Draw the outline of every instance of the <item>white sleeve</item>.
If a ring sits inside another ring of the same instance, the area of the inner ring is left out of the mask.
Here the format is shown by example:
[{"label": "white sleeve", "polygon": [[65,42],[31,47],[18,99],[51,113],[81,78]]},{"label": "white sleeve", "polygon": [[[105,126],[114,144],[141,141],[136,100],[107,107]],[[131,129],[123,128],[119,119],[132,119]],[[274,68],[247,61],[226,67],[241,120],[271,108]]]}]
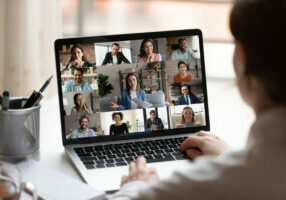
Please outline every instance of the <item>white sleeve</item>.
[{"label": "white sleeve", "polygon": [[186,170],[174,173],[169,179],[148,183],[138,181],[125,184],[120,190],[113,195],[108,197],[109,199],[116,200],[127,200],[134,199],[138,200],[149,199],[162,199],[167,200],[171,199],[182,200],[198,199],[202,200],[211,199],[231,199],[232,195],[239,192],[242,187],[243,182],[245,182],[245,176],[249,177],[249,175],[243,171],[245,167],[242,154],[238,153],[233,156],[229,156],[218,158],[214,158],[206,157],[198,159]]}]

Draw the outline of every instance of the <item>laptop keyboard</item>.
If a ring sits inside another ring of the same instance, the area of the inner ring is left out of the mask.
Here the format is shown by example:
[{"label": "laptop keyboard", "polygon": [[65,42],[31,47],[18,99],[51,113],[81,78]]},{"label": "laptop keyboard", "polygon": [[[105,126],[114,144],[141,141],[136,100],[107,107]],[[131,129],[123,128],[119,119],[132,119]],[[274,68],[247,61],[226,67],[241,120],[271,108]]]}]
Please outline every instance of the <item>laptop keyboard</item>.
[{"label": "laptop keyboard", "polygon": [[121,166],[125,166],[132,161],[135,161],[137,157],[142,156],[146,157],[147,163],[180,160],[187,159],[184,153],[178,150],[180,145],[187,137],[179,137],[181,138],[159,139],[160,140],[142,141],[134,142],[118,144],[111,144],[96,146],[92,146],[80,147],[74,148],[74,150],[84,164],[87,169],[109,168],[114,167]]}]

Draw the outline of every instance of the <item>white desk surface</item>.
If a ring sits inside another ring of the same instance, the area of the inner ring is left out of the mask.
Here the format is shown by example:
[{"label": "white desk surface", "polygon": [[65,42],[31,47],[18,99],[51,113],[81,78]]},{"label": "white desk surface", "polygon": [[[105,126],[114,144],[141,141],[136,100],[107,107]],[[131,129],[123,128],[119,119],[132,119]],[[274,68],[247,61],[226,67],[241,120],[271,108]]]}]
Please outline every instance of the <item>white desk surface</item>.
[{"label": "white desk surface", "polygon": [[[246,141],[249,129],[254,119],[254,114],[250,108],[243,102],[240,96],[233,80],[229,79],[216,79],[211,78],[207,79],[208,85],[208,94],[210,118],[211,132],[215,133],[227,142],[235,149],[239,149],[243,148]],[[40,135],[40,162],[48,167],[55,169],[78,180],[82,180],[66,157],[64,152],[64,148],[62,144],[59,110],[58,97],[55,96],[47,100],[42,103],[41,114]]]}]

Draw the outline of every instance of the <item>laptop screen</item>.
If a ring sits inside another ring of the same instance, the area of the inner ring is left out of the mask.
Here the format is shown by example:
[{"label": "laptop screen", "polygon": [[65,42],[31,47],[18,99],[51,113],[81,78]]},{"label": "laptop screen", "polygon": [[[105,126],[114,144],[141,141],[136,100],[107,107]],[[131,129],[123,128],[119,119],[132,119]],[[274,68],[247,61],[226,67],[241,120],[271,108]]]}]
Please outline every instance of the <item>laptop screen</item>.
[{"label": "laptop screen", "polygon": [[63,142],[80,141],[105,141],[119,139],[188,133],[209,129],[209,125],[205,73],[203,58],[202,36],[200,30],[183,30],[174,31],[120,35],[67,39],[59,39],[55,43],[59,92],[62,122]]}]

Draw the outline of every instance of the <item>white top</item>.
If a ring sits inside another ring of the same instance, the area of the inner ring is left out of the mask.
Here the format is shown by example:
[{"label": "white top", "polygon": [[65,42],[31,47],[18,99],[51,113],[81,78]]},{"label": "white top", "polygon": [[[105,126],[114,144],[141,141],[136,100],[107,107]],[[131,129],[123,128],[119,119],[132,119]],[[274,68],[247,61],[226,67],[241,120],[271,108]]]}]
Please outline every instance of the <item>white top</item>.
[{"label": "white top", "polygon": [[81,86],[76,86],[76,92],[81,92],[82,90]]},{"label": "white top", "polygon": [[115,55],[116,56],[112,55],[113,63],[113,64],[117,64],[118,63],[117,56]]},{"label": "white top", "polygon": [[130,90],[131,104],[131,109],[137,109],[138,107],[138,105],[132,100],[135,98],[137,98],[137,91],[132,91]]},{"label": "white top", "polygon": [[238,151],[226,152],[219,157],[203,156],[190,163],[190,168],[183,172],[177,172],[169,179],[147,183],[139,181],[127,183],[116,193],[109,199],[162,199],[166,200],[173,199],[198,199],[202,200],[211,199],[228,199],[237,200],[241,199],[246,200],[258,199],[263,200],[273,199],[278,200],[286,199],[286,194],[285,190],[286,180],[286,107],[275,108],[267,111],[260,116],[252,126],[248,139],[247,146],[243,151]]}]

